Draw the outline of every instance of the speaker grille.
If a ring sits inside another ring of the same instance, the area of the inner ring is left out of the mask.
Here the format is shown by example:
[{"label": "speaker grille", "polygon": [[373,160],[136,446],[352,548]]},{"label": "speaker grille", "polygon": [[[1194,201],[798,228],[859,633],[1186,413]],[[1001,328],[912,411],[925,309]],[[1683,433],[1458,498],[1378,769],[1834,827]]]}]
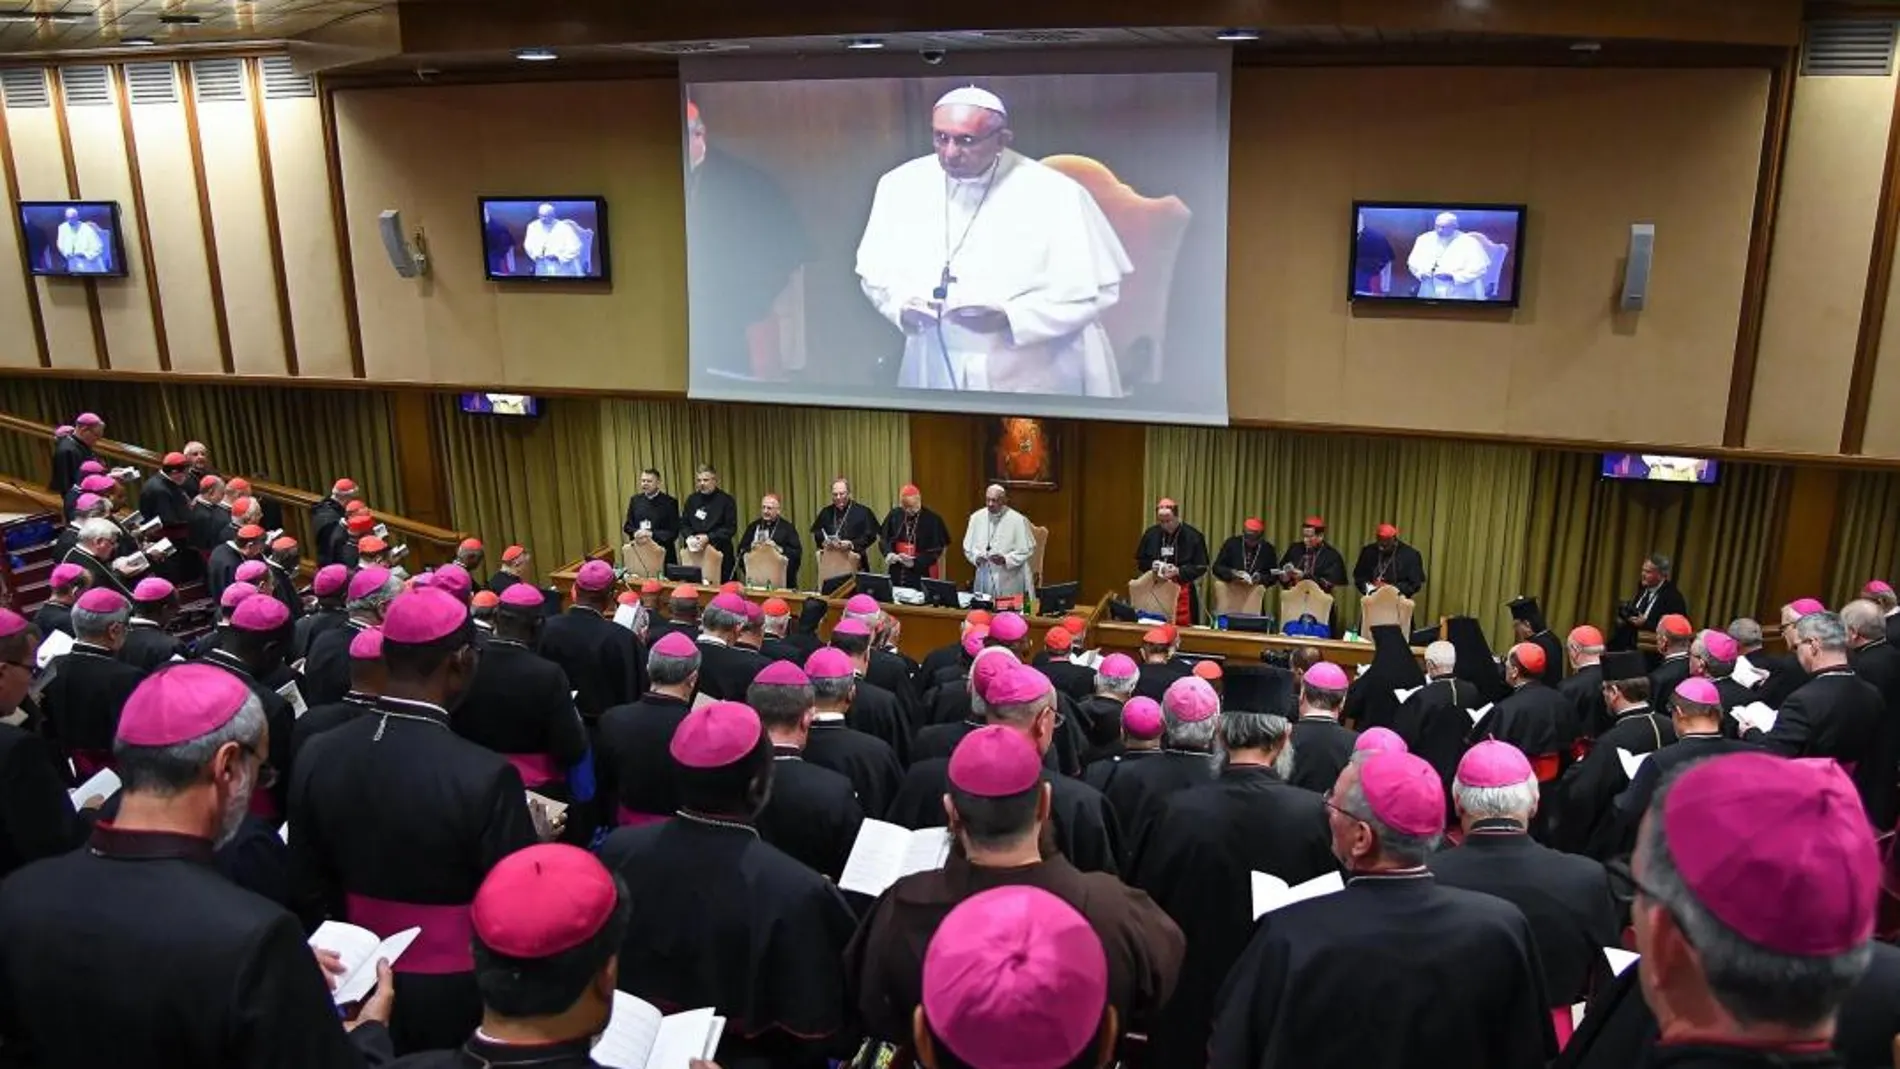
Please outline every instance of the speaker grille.
[{"label": "speaker grille", "polygon": [[114,103],[107,70],[104,66],[59,67],[59,74],[65,101],[68,107],[85,106],[108,106]]},{"label": "speaker grille", "polygon": [[243,102],[246,98],[242,61],[238,59],[210,59],[192,61],[191,67],[197,102]]},{"label": "speaker grille", "polygon": [[1806,24],[1800,74],[1805,77],[1828,76],[1886,77],[1892,72],[1898,23],[1893,20],[1840,19],[1815,21]]},{"label": "speaker grille", "polygon": [[261,61],[264,95],[266,100],[281,99],[311,98],[316,96],[316,84],[313,77],[297,72],[288,56],[276,55],[264,57]]},{"label": "speaker grille", "polygon": [[130,100],[133,105],[167,105],[179,102],[175,64],[166,61],[128,64],[125,70]]},{"label": "speaker grille", "polygon": [[46,71],[41,68],[8,68],[0,71],[0,95],[8,109],[46,108],[50,106],[50,97],[45,77]]}]

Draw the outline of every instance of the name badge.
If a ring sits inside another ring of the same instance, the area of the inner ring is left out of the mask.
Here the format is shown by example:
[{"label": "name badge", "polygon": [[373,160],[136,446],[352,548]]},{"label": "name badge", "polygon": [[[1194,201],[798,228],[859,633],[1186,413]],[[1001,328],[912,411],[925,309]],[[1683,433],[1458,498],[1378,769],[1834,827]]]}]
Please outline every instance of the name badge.
[{"label": "name badge", "polygon": [[695,511],[695,518],[699,520],[704,521],[707,517],[706,511],[702,508]]},{"label": "name badge", "polygon": [[1160,551],[1160,556],[1164,558],[1172,558],[1175,552],[1175,548],[1171,546],[1163,546]]},{"label": "name badge", "polygon": [[642,520],[639,524],[639,530],[646,531],[651,529],[651,525],[650,521]]}]

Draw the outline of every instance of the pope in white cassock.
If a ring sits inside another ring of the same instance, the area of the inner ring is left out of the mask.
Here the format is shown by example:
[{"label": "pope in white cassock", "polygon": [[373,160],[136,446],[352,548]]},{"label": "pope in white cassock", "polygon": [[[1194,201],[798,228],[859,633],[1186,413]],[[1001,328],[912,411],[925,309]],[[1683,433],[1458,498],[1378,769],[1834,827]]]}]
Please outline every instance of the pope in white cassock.
[{"label": "pope in white cassock", "polygon": [[1029,521],[1021,514],[1008,506],[1005,489],[998,485],[990,485],[985,492],[986,506],[970,515],[963,544],[964,554],[976,569],[972,592],[997,597],[1006,597],[1028,594],[1032,581],[1031,566],[1035,545]]},{"label": "pope in white cassock", "polygon": [[66,262],[66,271],[77,274],[90,274],[105,273],[111,269],[103,237],[98,227],[90,221],[80,220],[77,209],[67,208],[56,236],[56,248]]},{"label": "pope in white cassock", "polygon": [[1122,397],[1116,358],[1099,316],[1118,301],[1121,280],[1134,270],[1118,238],[1091,195],[1078,182],[1012,150],[1007,113],[1000,99],[984,90],[966,86],[944,95],[932,110],[934,154],[906,162],[880,177],[855,264],[865,295],[905,336],[898,386],[914,388]]},{"label": "pope in white cassock", "polygon": [[537,210],[537,218],[526,226],[521,246],[534,263],[534,274],[541,276],[579,277],[585,274],[586,265],[582,262],[583,244],[580,230],[573,221],[558,218],[554,206],[543,203]]},{"label": "pope in white cassock", "polygon": [[1476,235],[1460,230],[1458,217],[1452,212],[1442,212],[1434,219],[1434,229],[1418,236],[1407,260],[1407,269],[1419,282],[1418,297],[1422,299],[1451,300],[1482,300],[1486,298],[1485,279],[1491,264],[1490,254]]}]

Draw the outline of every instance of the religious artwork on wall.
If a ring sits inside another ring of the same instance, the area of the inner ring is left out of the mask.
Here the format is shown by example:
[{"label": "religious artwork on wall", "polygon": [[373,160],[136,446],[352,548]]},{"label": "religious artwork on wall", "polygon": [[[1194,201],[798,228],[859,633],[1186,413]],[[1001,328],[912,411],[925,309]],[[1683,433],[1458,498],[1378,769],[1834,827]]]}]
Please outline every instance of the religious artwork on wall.
[{"label": "religious artwork on wall", "polygon": [[1029,417],[997,417],[988,421],[985,455],[989,481],[1007,487],[1055,489],[1057,485],[1058,455],[1056,421]]}]

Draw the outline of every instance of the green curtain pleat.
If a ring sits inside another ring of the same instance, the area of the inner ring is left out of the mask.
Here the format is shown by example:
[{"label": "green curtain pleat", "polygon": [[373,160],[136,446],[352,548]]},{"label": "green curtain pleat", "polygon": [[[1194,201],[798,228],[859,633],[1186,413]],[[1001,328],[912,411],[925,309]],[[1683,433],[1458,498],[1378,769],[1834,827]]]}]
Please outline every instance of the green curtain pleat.
[{"label": "green curtain pleat", "polygon": [[[1380,522],[1394,522],[1424,557],[1428,579],[1414,612],[1415,627],[1445,615],[1467,613],[1478,617],[1494,635],[1509,620],[1505,604],[1517,592],[1514,585],[1522,569],[1532,472],[1532,453],[1528,448],[1256,430],[1162,427],[1149,429],[1144,478],[1146,503],[1167,495],[1181,503],[1185,518],[1208,537],[1211,554],[1253,514],[1264,519],[1269,537],[1282,553],[1297,539],[1302,518],[1316,513],[1328,521],[1329,538],[1345,557],[1348,570]],[[1357,626],[1356,591],[1336,590],[1341,626]]]},{"label": "green curtain pleat", "polygon": [[1642,560],[1650,552],[1660,552],[1673,559],[1675,576],[1697,626],[1723,627],[1734,617],[1754,614],[1761,592],[1763,566],[1775,521],[1776,494],[1784,469],[1773,466],[1724,462],[1714,488],[1601,480],[1599,454],[1537,451],[1523,584],[1525,592],[1538,595],[1554,630],[1589,621],[1609,632],[1617,603],[1635,592]]},{"label": "green curtain pleat", "polygon": [[640,468],[659,468],[667,489],[683,501],[691,491],[693,470],[700,462],[710,463],[722,474],[722,486],[737,498],[742,523],[756,516],[759,498],[768,491],[781,495],[784,514],[802,530],[829,499],[830,480],[839,474],[852,480],[857,494],[880,515],[908,476],[910,463],[908,417],[903,413],[610,399],[551,399],[539,420],[511,420],[461,414],[451,396],[436,400],[435,417],[446,456],[454,525],[494,544],[523,543],[547,570],[618,540],[627,501],[637,490]]},{"label": "green curtain pleat", "polygon": [[[108,438],[163,453],[194,439],[205,442],[219,471],[253,477],[321,494],[338,478],[348,476],[358,483],[372,507],[398,515],[404,513],[404,494],[396,463],[392,412],[388,395],[382,391],[61,380],[0,379],[0,411],[52,425],[67,423],[81,411],[93,411],[106,418]],[[51,448],[45,442],[0,434],[0,461],[7,472],[43,482],[47,475]]]},{"label": "green curtain pleat", "polygon": [[1852,471],[1844,474],[1840,492],[1840,510],[1837,545],[1828,582],[1827,605],[1838,605],[1857,595],[1863,584],[1871,578],[1900,579],[1900,499],[1900,472],[1878,471]]}]

